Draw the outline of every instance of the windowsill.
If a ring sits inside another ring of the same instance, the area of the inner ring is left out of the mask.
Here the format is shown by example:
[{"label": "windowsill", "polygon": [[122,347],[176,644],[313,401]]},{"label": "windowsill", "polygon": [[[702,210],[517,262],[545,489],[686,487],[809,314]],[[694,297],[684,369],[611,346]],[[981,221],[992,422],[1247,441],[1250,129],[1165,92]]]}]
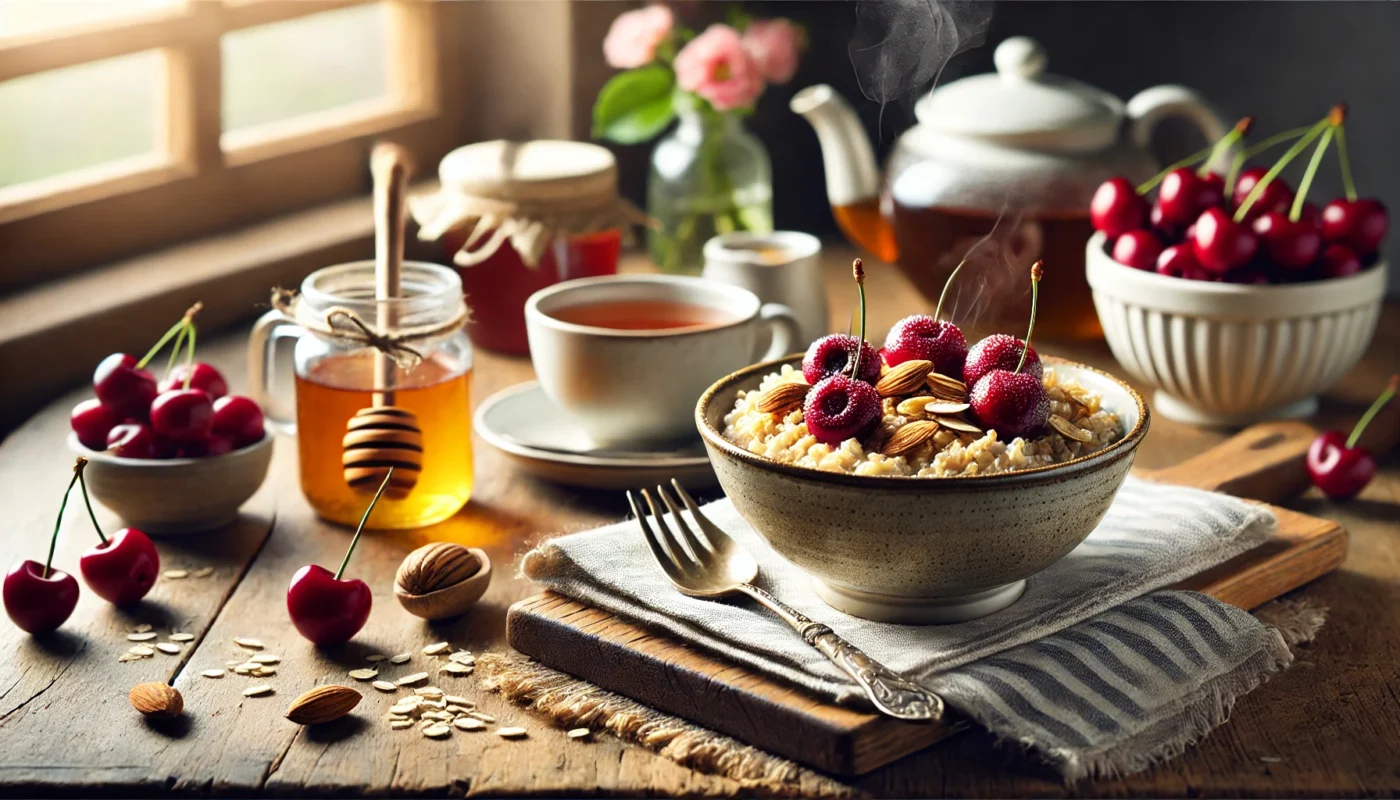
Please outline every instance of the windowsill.
[{"label": "windowsill", "polygon": [[[141,352],[193,303],[201,300],[200,331],[210,332],[246,321],[266,307],[271,288],[298,285],[304,276],[323,266],[373,256],[373,223],[371,198],[359,197],[296,213],[228,234],[198,240],[61,279],[0,298],[0,373],[6,376],[4,392],[0,392],[0,435],[6,433],[51,399],[89,376],[94,365],[109,352]],[[410,236],[411,257],[438,260],[433,245],[419,245]],[[415,193],[431,189],[431,181],[412,188]]]}]

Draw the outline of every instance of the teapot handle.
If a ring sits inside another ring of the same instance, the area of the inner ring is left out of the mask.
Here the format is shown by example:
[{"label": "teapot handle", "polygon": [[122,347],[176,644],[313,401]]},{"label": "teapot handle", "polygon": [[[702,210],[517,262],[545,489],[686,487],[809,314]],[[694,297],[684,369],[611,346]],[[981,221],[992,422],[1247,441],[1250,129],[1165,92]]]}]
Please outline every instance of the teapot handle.
[{"label": "teapot handle", "polygon": [[[1133,142],[1138,148],[1147,149],[1150,145],[1152,132],[1160,121],[1169,117],[1184,117],[1195,125],[1209,142],[1215,142],[1233,127],[1215,113],[1201,95],[1192,89],[1178,85],[1160,85],[1143,90],[1131,98],[1126,105],[1126,113],[1131,122],[1131,135]],[[1235,148],[1231,148],[1212,164],[1219,171],[1224,171],[1233,157]]]}]

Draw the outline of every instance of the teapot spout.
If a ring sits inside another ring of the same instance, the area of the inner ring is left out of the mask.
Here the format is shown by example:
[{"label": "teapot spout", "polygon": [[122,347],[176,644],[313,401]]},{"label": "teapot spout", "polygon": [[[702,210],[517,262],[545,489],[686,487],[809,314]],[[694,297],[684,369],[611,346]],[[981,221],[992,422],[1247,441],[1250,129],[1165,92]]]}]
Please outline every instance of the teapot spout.
[{"label": "teapot spout", "polygon": [[892,233],[888,224],[879,214],[880,175],[872,146],[856,114],[850,105],[827,84],[818,84],[799,91],[790,102],[791,110],[803,116],[814,127],[822,152],[828,199],[836,219],[848,239],[884,260],[893,261],[896,255]]}]

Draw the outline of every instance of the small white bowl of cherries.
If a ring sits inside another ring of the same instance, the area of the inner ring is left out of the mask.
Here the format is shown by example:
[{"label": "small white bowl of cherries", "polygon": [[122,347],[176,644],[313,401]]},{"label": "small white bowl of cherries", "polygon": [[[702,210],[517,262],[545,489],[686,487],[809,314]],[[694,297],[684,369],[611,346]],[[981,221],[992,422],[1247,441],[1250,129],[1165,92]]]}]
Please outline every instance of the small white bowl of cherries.
[{"label": "small white bowl of cherries", "polygon": [[[85,476],[94,496],[132,525],[154,535],[208,530],[232,522],[240,506],[260,487],[270,463],[273,437],[267,433],[260,405],[247,396],[230,394],[227,380],[214,366],[195,360],[196,329],[193,321],[201,306],[196,303],[142,358],[113,352],[99,363],[92,378],[95,397],[80,402],[71,412],[69,447],[89,461]],[[168,345],[172,346],[160,381],[147,368]]]},{"label": "small white bowl of cherries", "polygon": [[[1360,359],[1374,334],[1385,292],[1385,262],[1379,250],[1388,230],[1388,211],[1380,199],[1358,196],[1346,149],[1345,106],[1338,105],[1315,124],[1286,131],[1245,147],[1253,119],[1244,119],[1216,143],[1137,186],[1121,175],[1102,183],[1091,201],[1090,219],[1096,231],[1086,250],[1087,276],[1105,336],[1117,360],[1131,376],[1157,389],[1152,405],[1167,417],[1196,424],[1238,425],[1269,417],[1309,415],[1316,408],[1317,398]],[[1320,208],[1306,198],[1328,151],[1336,153],[1346,194]],[[1285,168],[1311,150],[1296,191],[1280,177]],[[1250,158],[1287,146],[1270,166],[1249,166]],[[1228,159],[1230,166],[1223,176],[1209,168]]]}]

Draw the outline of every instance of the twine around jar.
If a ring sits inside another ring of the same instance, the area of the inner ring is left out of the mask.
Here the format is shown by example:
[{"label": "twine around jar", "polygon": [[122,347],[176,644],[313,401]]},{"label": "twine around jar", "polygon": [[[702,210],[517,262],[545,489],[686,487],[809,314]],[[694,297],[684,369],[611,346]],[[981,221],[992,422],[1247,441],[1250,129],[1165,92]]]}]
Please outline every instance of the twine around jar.
[{"label": "twine around jar", "polygon": [[276,287],[272,292],[270,303],[273,308],[303,328],[334,340],[356,343],[378,350],[404,370],[411,370],[424,360],[423,354],[409,343],[436,338],[459,330],[469,319],[470,311],[465,302],[459,304],[457,311],[450,319],[433,324],[399,328],[392,331],[382,331],[370,325],[354,311],[343,306],[333,306],[320,313],[303,302],[299,292]]}]

